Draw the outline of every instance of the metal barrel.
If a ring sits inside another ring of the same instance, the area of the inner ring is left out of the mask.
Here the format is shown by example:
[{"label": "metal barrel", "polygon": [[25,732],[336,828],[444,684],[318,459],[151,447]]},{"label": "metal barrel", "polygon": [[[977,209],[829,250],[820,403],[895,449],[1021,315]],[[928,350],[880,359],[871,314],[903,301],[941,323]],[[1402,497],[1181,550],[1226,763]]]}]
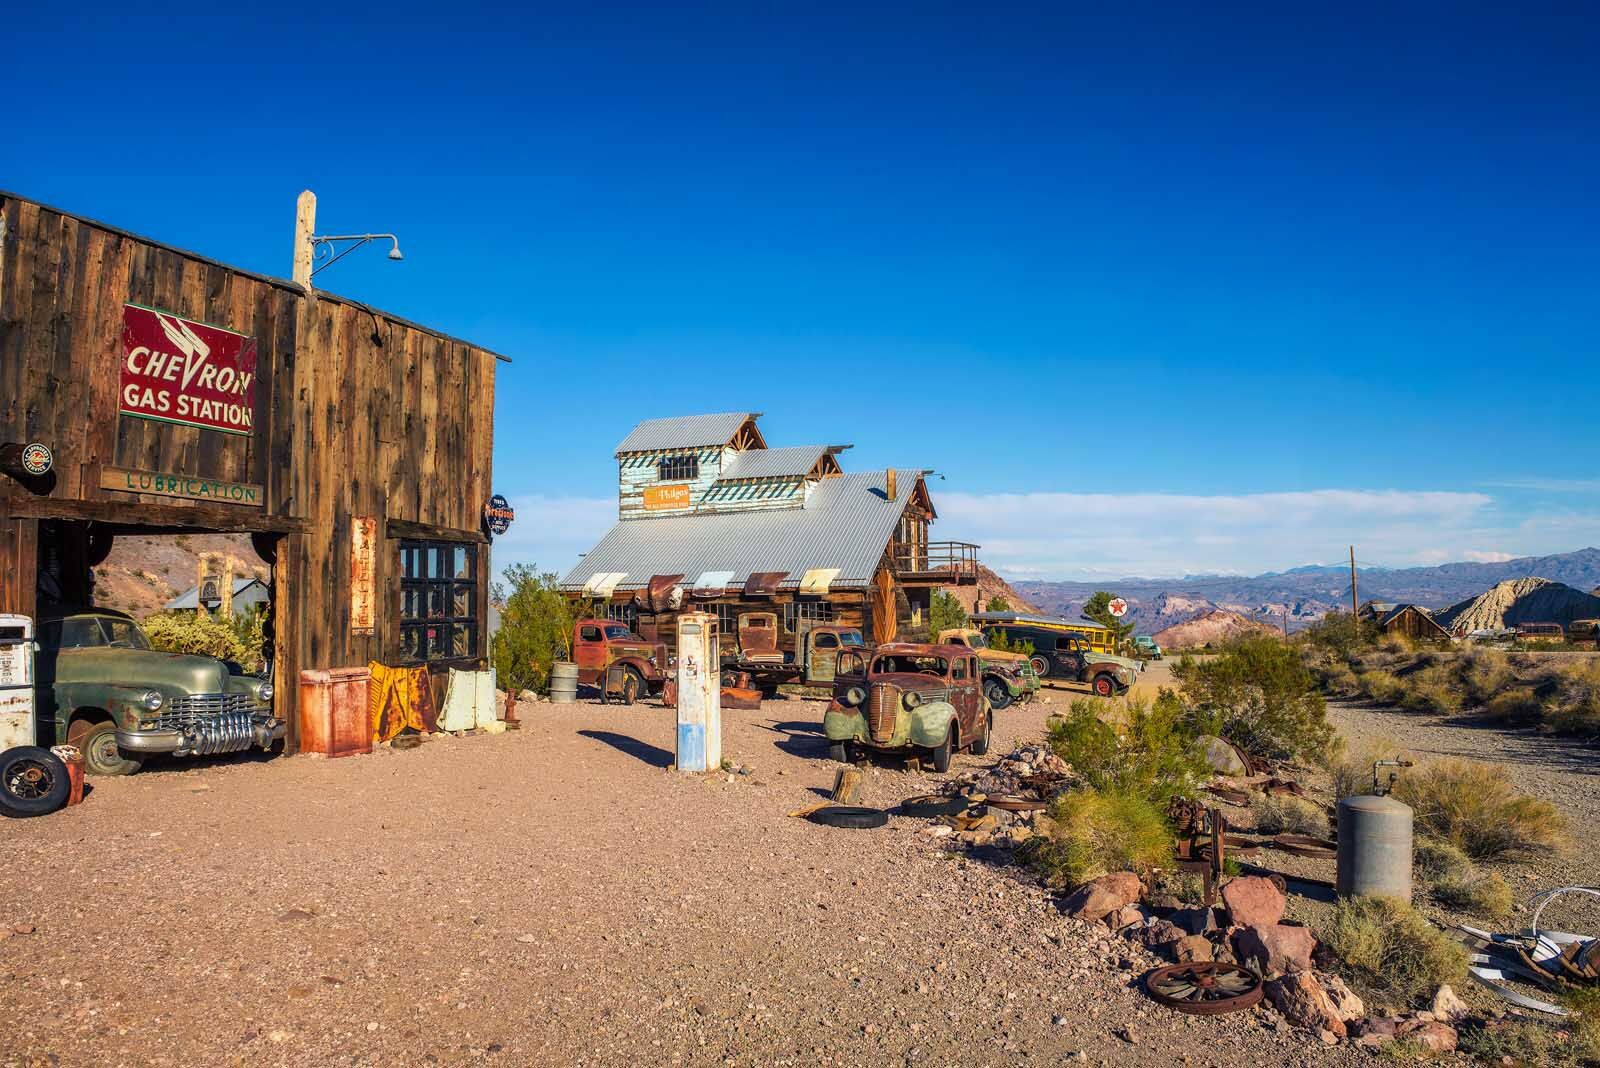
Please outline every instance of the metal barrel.
[{"label": "metal barrel", "polygon": [[1380,896],[1395,897],[1409,902],[1412,894],[1413,810],[1390,796],[1351,796],[1340,801],[1337,810],[1337,892],[1340,897],[1361,896]]},{"label": "metal barrel", "polygon": [[559,662],[552,665],[549,679],[550,685],[550,701],[555,702],[572,702],[577,699],[578,667],[575,663]]}]

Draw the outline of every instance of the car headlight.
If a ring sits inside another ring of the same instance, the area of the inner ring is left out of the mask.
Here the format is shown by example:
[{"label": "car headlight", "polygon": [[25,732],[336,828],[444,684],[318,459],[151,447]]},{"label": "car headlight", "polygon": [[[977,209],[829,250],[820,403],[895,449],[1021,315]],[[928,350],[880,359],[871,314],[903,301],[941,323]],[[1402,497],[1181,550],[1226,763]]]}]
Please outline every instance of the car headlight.
[{"label": "car headlight", "polygon": [[851,686],[845,692],[841,699],[842,703],[848,706],[858,706],[866,699],[867,695],[866,691],[862,687],[856,686]]},{"label": "car headlight", "polygon": [[903,703],[907,709],[914,709],[920,706],[923,701],[922,695],[915,691],[909,691],[903,695]]},{"label": "car headlight", "polygon": [[144,708],[150,711],[157,711],[163,707],[165,702],[164,696],[159,691],[153,690],[148,690],[140,697],[139,702]]},{"label": "car headlight", "polygon": [[258,692],[261,702],[271,702],[275,693],[274,685],[270,682],[264,682],[259,688]]}]

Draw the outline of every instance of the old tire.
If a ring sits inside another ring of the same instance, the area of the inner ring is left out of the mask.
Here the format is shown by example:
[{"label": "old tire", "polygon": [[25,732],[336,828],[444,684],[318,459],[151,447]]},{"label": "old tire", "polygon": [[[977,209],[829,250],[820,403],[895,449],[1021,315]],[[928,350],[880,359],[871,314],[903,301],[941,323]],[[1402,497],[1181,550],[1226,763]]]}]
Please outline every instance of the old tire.
[{"label": "old tire", "polygon": [[888,813],[880,809],[850,806],[827,806],[805,816],[809,821],[826,826],[855,829],[870,829],[884,826],[888,820]]},{"label": "old tire", "polygon": [[1096,677],[1093,683],[1093,690],[1100,697],[1109,698],[1114,696],[1117,688],[1114,679],[1108,675],[1101,675]]},{"label": "old tire", "polygon": [[993,712],[986,714],[983,731],[979,737],[973,741],[970,750],[973,755],[986,755],[989,750],[993,724]]},{"label": "old tire", "polygon": [[116,742],[116,726],[112,723],[98,723],[89,728],[76,743],[84,755],[86,774],[93,776],[118,776],[134,774],[142,767],[142,760],[130,759],[123,754]]},{"label": "old tire", "polygon": [[34,746],[18,746],[0,753],[0,813],[13,817],[30,817],[48,814],[65,806],[70,792],[70,779],[66,765],[47,749]]},{"label": "old tire", "polygon": [[849,741],[836,741],[829,744],[829,758],[835,762],[848,764],[853,762],[852,746]]},{"label": "old tire", "polygon": [[1012,698],[1007,688],[999,679],[991,678],[984,682],[984,693],[992,708],[996,710],[1002,710],[1012,704]]},{"label": "old tire", "polygon": [[625,667],[622,685],[622,702],[626,705],[631,706],[638,702],[647,692],[647,684],[641,672],[631,665]]},{"label": "old tire", "polygon": [[1029,658],[1029,662],[1040,679],[1050,677],[1052,665],[1050,658],[1046,655],[1039,653],[1034,653]]},{"label": "old tire", "polygon": [[901,802],[899,809],[901,815],[918,818],[935,818],[948,815],[955,815],[966,811],[972,806],[968,798],[931,795],[922,795],[908,798]]},{"label": "old tire", "polygon": [[948,772],[953,752],[959,746],[958,728],[952,719],[943,742],[931,750],[931,758],[934,770],[940,773]]}]

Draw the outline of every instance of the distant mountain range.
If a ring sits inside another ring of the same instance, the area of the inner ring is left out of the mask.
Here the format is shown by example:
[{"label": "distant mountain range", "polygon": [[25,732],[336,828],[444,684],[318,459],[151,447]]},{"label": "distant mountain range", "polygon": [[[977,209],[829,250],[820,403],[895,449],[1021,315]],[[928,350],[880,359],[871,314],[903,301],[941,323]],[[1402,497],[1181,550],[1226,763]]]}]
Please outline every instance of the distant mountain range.
[{"label": "distant mountain range", "polygon": [[[1048,614],[1077,618],[1085,601],[1097,590],[1108,590],[1129,601],[1139,633],[1153,633],[1219,609],[1278,626],[1300,629],[1334,609],[1348,610],[1350,595],[1348,567],[1312,565],[1255,576],[1188,576],[1178,579],[1123,579],[1086,582],[1013,581],[1017,591]],[[1476,596],[1499,582],[1532,576],[1560,582],[1586,592],[1600,586],[1600,549],[1591,547],[1567,553],[1489,563],[1464,562],[1413,568],[1358,567],[1358,598],[1414,603],[1438,610]]]}]

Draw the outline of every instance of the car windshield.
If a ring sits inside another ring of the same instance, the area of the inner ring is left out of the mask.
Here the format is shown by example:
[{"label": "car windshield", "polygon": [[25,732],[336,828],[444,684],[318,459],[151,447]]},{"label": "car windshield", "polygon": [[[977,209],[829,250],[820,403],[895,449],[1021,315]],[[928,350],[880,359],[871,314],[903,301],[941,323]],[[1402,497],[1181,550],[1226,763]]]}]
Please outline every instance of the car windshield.
[{"label": "car windshield", "polygon": [[104,646],[106,641],[94,616],[79,616],[63,619],[43,621],[38,634],[41,646],[47,650],[84,648]]},{"label": "car windshield", "polygon": [[906,654],[889,654],[876,658],[871,669],[871,674],[898,673],[932,673],[943,677],[947,669],[947,662],[943,657],[928,655]]},{"label": "car windshield", "polygon": [[858,647],[863,645],[863,639],[860,634],[853,632],[844,632],[840,634],[840,642],[846,646],[854,646]]},{"label": "car windshield", "polygon": [[626,640],[634,637],[626,626],[618,625],[607,625],[605,628],[605,637],[609,640]]},{"label": "car windshield", "polygon": [[106,633],[109,645],[113,647],[146,650],[151,648],[148,640],[138,625],[130,620],[102,617],[100,621]]},{"label": "car windshield", "polygon": [[974,649],[986,649],[991,647],[987,636],[981,632],[974,634],[963,636],[961,640],[965,644]]}]

